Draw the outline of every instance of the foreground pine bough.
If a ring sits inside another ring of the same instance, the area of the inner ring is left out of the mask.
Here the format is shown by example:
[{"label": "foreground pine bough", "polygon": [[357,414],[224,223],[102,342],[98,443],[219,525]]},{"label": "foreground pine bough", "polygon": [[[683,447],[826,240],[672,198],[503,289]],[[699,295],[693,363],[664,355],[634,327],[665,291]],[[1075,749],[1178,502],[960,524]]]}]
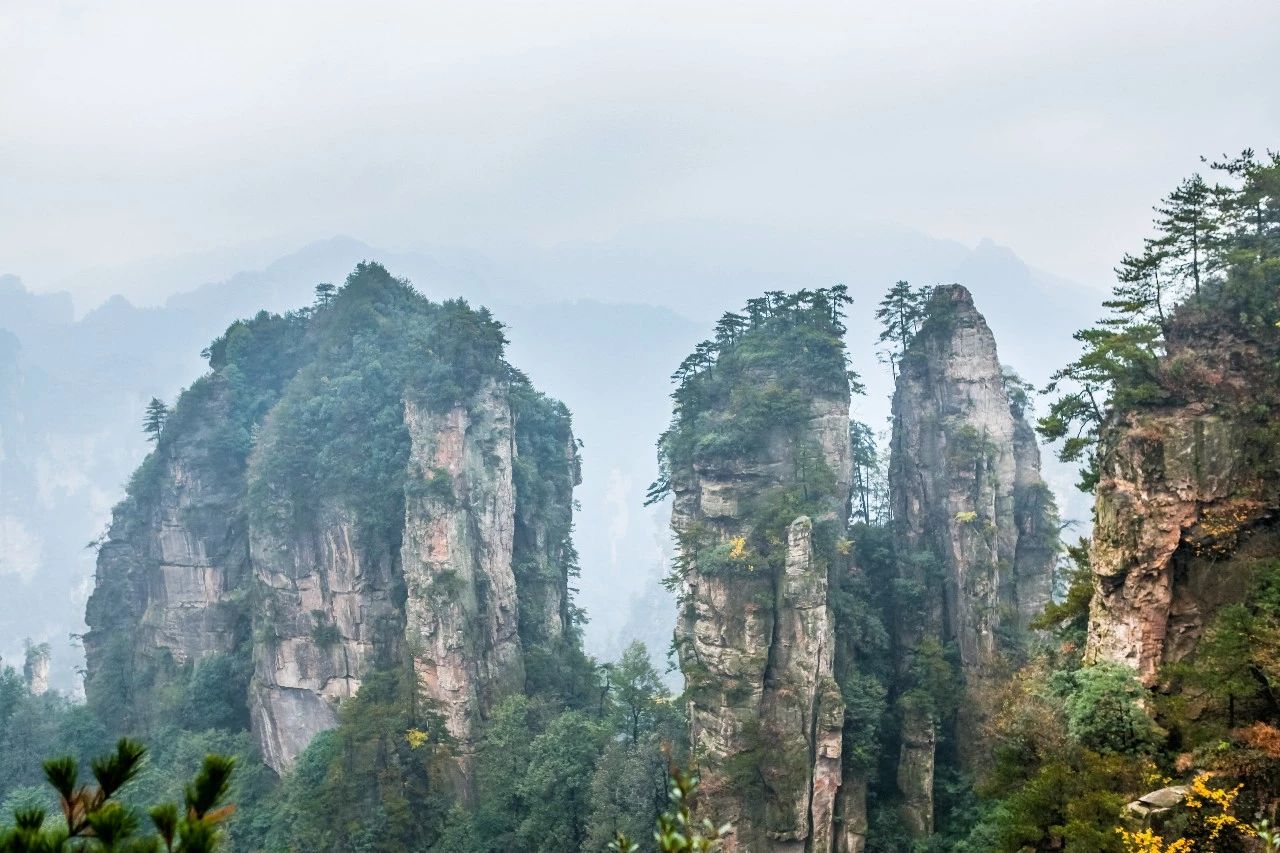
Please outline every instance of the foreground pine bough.
[{"label": "foreground pine bough", "polygon": [[81,784],[75,759],[66,756],[44,762],[45,777],[56,793],[61,807],[61,821],[50,820],[42,808],[32,807],[15,811],[14,828],[0,833],[0,850],[4,853],[50,853],[67,849],[127,853],[157,853],[161,850],[185,853],[210,853],[218,847],[221,825],[234,811],[234,806],[224,805],[235,759],[214,755],[205,756],[201,769],[185,789],[183,808],[171,802],[154,805],[147,811],[152,827],[144,831],[136,811],[120,802],[120,790],[141,771],[146,750],[140,743],[125,737],[118,742],[115,751],[90,763],[96,785]]}]

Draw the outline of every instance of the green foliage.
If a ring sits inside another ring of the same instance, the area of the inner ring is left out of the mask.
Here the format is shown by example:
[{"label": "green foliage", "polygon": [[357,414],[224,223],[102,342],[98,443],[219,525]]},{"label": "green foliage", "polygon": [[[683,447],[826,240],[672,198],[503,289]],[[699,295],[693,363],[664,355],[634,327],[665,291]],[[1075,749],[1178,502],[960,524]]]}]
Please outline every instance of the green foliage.
[{"label": "green foliage", "polygon": [[[308,359],[290,380],[258,437],[248,484],[252,519],[270,529],[292,530],[316,520],[325,508],[341,507],[354,514],[363,546],[386,549],[397,544],[404,508],[409,439],[404,420],[404,398],[411,391],[430,409],[443,412],[471,398],[487,380],[507,378],[511,371],[502,359],[505,340],[500,326],[485,309],[473,310],[462,300],[433,304],[376,263],[361,263],[342,288],[308,314],[302,346]],[[226,344],[211,347],[211,365],[220,362],[240,331],[233,326]]]},{"label": "green foliage", "polygon": [[[1017,673],[1004,687],[996,711],[983,735],[994,760],[975,788],[980,796],[978,818],[967,839],[955,849],[969,853],[1067,850],[1078,851],[1124,851],[1115,829],[1123,804],[1150,790],[1154,767],[1146,756],[1140,736],[1127,735],[1130,728],[1143,729],[1142,720],[1131,718],[1133,675],[1122,668],[1105,667],[1090,676],[1087,670],[1053,670],[1054,659],[1041,656]],[[1087,702],[1099,697],[1109,710],[1092,715]],[[1092,748],[1095,741],[1125,748],[1101,753]]]},{"label": "green foliage", "polygon": [[[655,839],[660,853],[712,853],[722,848],[722,840],[733,829],[728,825],[716,827],[708,817],[698,822],[693,815],[698,782],[696,777],[683,771],[672,770],[668,790],[668,808],[658,817]],[[637,853],[639,847],[620,831],[608,848],[611,853]]]},{"label": "green foliage", "polygon": [[672,488],[671,477],[683,474],[697,464],[717,464],[733,458],[751,457],[776,430],[795,431],[808,420],[809,400],[815,395],[841,395],[862,390],[856,375],[848,367],[844,344],[844,312],[851,301],[844,286],[792,293],[771,292],[748,302],[744,314],[726,313],[716,328],[716,339],[699,344],[672,375],[675,382],[673,423],[658,441],[660,479],[650,488],[649,503],[662,499]]},{"label": "green foliage", "polygon": [[1280,721],[1280,596],[1280,561],[1270,561],[1257,567],[1245,601],[1220,608],[1189,659],[1166,668],[1165,675],[1179,683],[1184,700],[1189,698],[1197,708],[1196,720],[1186,719],[1171,698],[1164,706],[1182,726],[1193,726],[1220,735],[1244,720]]},{"label": "green foliage", "polygon": [[650,733],[638,741],[612,741],[607,747],[597,763],[591,783],[591,813],[587,823],[589,832],[583,850],[602,851],[620,834],[630,839],[645,839],[651,836],[666,798],[667,773],[661,738]]},{"label": "green foliage", "polygon": [[1043,612],[1031,622],[1030,627],[1036,630],[1055,630],[1059,639],[1070,645],[1072,649],[1083,650],[1086,638],[1090,608],[1094,590],[1092,571],[1089,562],[1089,540],[1082,538],[1074,545],[1066,546],[1066,560],[1059,566],[1065,573],[1065,590],[1055,590],[1055,598],[1048,603]]},{"label": "green foliage", "polygon": [[313,611],[312,616],[313,625],[311,631],[311,638],[320,649],[330,649],[340,644],[342,639],[339,629],[333,622],[329,621],[324,611]]},{"label": "green foliage", "polygon": [[854,519],[869,524],[887,524],[889,519],[889,499],[887,469],[889,455],[880,451],[870,426],[853,419],[850,424],[851,459],[854,479],[852,515]]},{"label": "green foliage", "polygon": [[1123,853],[1124,848],[1114,828],[1128,795],[1123,791],[1135,789],[1133,771],[1117,756],[1106,757],[1082,750],[1051,759],[1039,767],[1015,790],[988,811],[970,836],[968,849],[1007,853],[1059,850],[1075,853]]},{"label": "green foliage", "polygon": [[193,664],[186,680],[185,691],[177,719],[179,726],[190,731],[217,729],[228,731],[248,730],[249,718],[246,700],[253,665],[247,656],[214,653]]},{"label": "green foliage", "polygon": [[602,726],[582,713],[570,711],[555,717],[530,745],[528,766],[517,782],[518,794],[527,806],[515,834],[518,849],[539,853],[556,853],[566,849],[579,850],[587,837],[592,771],[603,747],[606,732]]},{"label": "green foliage", "polygon": [[1084,350],[1078,359],[1055,373],[1044,392],[1056,395],[1036,428],[1046,440],[1061,442],[1057,453],[1063,461],[1082,463],[1081,489],[1091,491],[1097,480],[1095,448],[1100,428],[1110,411],[1185,401],[1192,388],[1179,376],[1179,360],[1168,358],[1168,346],[1180,326],[1198,322],[1206,312],[1242,338],[1275,342],[1280,311],[1274,295],[1280,286],[1280,155],[1272,152],[1263,160],[1247,149],[1239,157],[1212,164],[1229,182],[1210,186],[1199,174],[1185,180],[1156,207],[1155,232],[1138,255],[1126,255],[1116,270],[1117,281],[1112,297],[1103,304],[1110,314],[1093,328],[1075,333]]},{"label": "green foliage", "polygon": [[936,720],[949,718],[956,710],[961,697],[961,687],[957,649],[933,636],[925,636],[908,651],[905,678],[897,685],[900,691],[899,706],[922,713]]},{"label": "green foliage", "polygon": [[[364,679],[359,693],[341,705],[339,728],[316,737],[284,780],[252,817],[266,849],[284,851],[394,851],[426,848],[439,837],[453,797],[447,773],[447,736],[438,717],[415,708],[411,675],[397,672],[377,672]],[[424,745],[416,747],[407,733],[418,730],[428,734]]]},{"label": "green foliage", "polygon": [[888,527],[858,523],[850,529],[848,568],[833,573],[829,594],[837,636],[834,670],[845,707],[843,733],[842,762],[848,773],[868,773],[875,768],[884,744],[883,730],[887,723],[888,685],[892,678],[890,640],[885,624],[889,603],[884,579],[896,571],[892,532]]},{"label": "green foliage", "polygon": [[634,641],[626,648],[618,661],[606,667],[606,681],[611,702],[611,722],[613,730],[623,732],[634,745],[647,735],[657,733],[670,737],[679,729],[681,721],[673,705],[671,695],[650,662],[648,650],[640,641]]},{"label": "green foliage", "polygon": [[169,412],[167,406],[157,398],[153,397],[148,404],[145,411],[143,422],[143,431],[147,434],[150,441],[158,441]]},{"label": "green foliage", "polygon": [[193,780],[186,787],[184,812],[171,804],[160,804],[148,810],[157,835],[141,835],[139,813],[123,804],[118,795],[141,772],[146,749],[136,742],[122,737],[111,752],[93,759],[91,768],[96,784],[80,784],[78,762],[70,755],[44,761],[45,778],[55,794],[61,820],[48,827],[46,810],[36,803],[17,808],[12,829],[0,829],[0,851],[7,853],[37,853],[70,849],[86,851],[155,852],[209,853],[218,847],[223,835],[222,824],[235,808],[224,804],[235,763],[234,759],[212,754],[206,756]]},{"label": "green foliage", "polygon": [[1118,664],[1103,662],[1061,676],[1057,687],[1064,697],[1068,731],[1071,738],[1082,746],[1099,753],[1134,756],[1152,753],[1162,741],[1163,733],[1142,707],[1145,692],[1132,669]]},{"label": "green foliage", "polygon": [[905,356],[913,339],[920,329],[926,317],[926,308],[933,288],[923,287],[913,289],[906,280],[898,280],[888,291],[879,304],[875,314],[876,319],[880,321],[882,329],[877,341],[889,346],[878,353],[881,360],[887,362],[896,377],[897,366]]}]

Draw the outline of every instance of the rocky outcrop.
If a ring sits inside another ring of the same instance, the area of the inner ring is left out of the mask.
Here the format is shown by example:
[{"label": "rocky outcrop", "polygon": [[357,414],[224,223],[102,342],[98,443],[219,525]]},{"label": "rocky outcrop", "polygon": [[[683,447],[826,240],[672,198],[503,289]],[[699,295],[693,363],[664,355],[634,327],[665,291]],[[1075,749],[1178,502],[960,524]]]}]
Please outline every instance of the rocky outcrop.
[{"label": "rocky outcrop", "polygon": [[251,534],[251,562],[263,603],[257,618],[253,648],[254,676],[248,700],[252,723],[265,762],[278,771],[288,767],[316,734],[337,725],[337,704],[357,693],[364,677],[376,668],[386,668],[400,659],[405,619],[397,602],[403,583],[399,575],[399,555],[391,550],[360,547],[356,523],[349,509],[330,507],[312,525],[286,533],[254,527]]},{"label": "rocky outcrop", "polygon": [[1157,685],[1162,665],[1181,660],[1193,651],[1206,626],[1222,606],[1244,599],[1256,566],[1280,553],[1280,437],[1275,425],[1280,402],[1271,372],[1278,356],[1225,323],[1188,312],[1174,321],[1161,367],[1166,382],[1181,394],[1178,401],[1115,412],[1101,431],[1091,563],[1095,582],[1085,659],[1115,661],[1134,667],[1145,686]]},{"label": "rocky outcrop", "polygon": [[[858,849],[858,815],[865,812],[862,787],[843,787],[841,752],[845,708],[833,669],[837,638],[829,591],[830,573],[836,570],[847,522],[852,478],[848,386],[844,373],[842,345],[828,312],[780,314],[772,321],[761,318],[736,341],[723,340],[719,362],[685,384],[701,382],[716,402],[703,414],[681,407],[662,446],[669,467],[681,589],[676,644],[687,689],[691,747],[702,778],[703,809],[717,821],[734,825],[727,851],[822,851]],[[772,400],[791,393],[783,414],[751,421],[753,428],[734,442],[734,451],[686,456],[681,448],[708,446],[707,419],[741,424],[753,416],[732,409],[753,393]],[[789,366],[770,363],[769,353],[787,350],[786,329],[812,322],[816,334],[832,334],[831,363],[815,363],[807,376],[789,375]]]},{"label": "rocky outcrop", "polygon": [[[898,702],[901,722],[898,782],[907,827],[919,837],[932,833],[933,785],[939,728],[954,712],[959,763],[971,766],[981,759],[976,736],[995,680],[1008,670],[1009,655],[1017,649],[1017,635],[1048,601],[1056,549],[1056,509],[1040,475],[1040,454],[999,362],[994,337],[965,287],[953,285],[935,288],[928,304],[925,321],[902,359],[894,397],[890,479],[900,584],[896,623]],[[945,663],[951,648],[964,686],[961,698],[942,696],[921,672]]]},{"label": "rocky outcrop", "polygon": [[[840,784],[840,752],[843,705],[833,677],[834,626],[827,600],[827,566],[813,555],[812,519],[801,515],[787,526],[782,571],[774,577],[767,567],[745,564],[729,574],[712,570],[696,555],[688,556],[683,588],[684,611],[676,626],[682,664],[690,690],[691,743],[703,768],[708,810],[734,826],[739,846],[764,835],[771,850],[830,850],[836,794]],[[695,531],[704,544],[733,545],[754,535],[741,509],[770,488],[795,482],[794,454],[799,443],[810,442],[823,449],[822,461],[836,473],[828,522],[838,519],[851,482],[847,435],[848,398],[814,399],[807,433],[795,439],[773,438],[764,457],[716,471],[704,469],[676,485],[672,526],[686,541]],[[741,775],[758,773],[763,779],[763,802],[745,804]]]},{"label": "rocky outcrop", "polygon": [[28,645],[26,649],[23,670],[24,679],[28,690],[33,696],[42,696],[48,691],[51,659],[50,648],[46,642],[34,645]]},{"label": "rocky outcrop", "polygon": [[211,377],[189,402],[187,427],[156,448],[133,479],[130,496],[115,509],[107,537],[99,549],[95,585],[85,616],[90,629],[84,639],[88,673],[86,687],[99,698],[110,692],[116,701],[98,703],[122,712],[112,723],[129,730],[141,722],[141,708],[124,698],[130,683],[148,671],[166,672],[215,654],[232,654],[248,637],[249,542],[246,517],[243,508],[244,481],[243,466],[229,465],[216,456],[210,426],[225,414],[227,388]]},{"label": "rocky outcrop", "polygon": [[409,401],[404,412],[411,439],[411,473],[403,552],[408,635],[419,691],[439,708],[464,765],[474,753],[478,725],[498,697],[519,692],[525,677],[518,629],[519,605],[513,566],[515,499],[512,472],[515,444],[510,401],[491,385],[468,407],[456,407],[444,414],[432,414]]},{"label": "rocky outcrop", "polygon": [[[239,323],[210,348],[213,371],[181,396],[152,453],[132,481],[99,554],[97,582],[87,613],[88,690],[98,707],[119,709],[122,728],[145,732],[155,690],[171,686],[180,693],[190,668],[220,654],[244,663],[244,716],[269,766],[286,770],[316,734],[337,724],[339,706],[376,672],[414,673],[423,719],[441,719],[464,794],[479,727],[498,700],[526,690],[524,656],[534,647],[547,656],[576,644],[568,582],[576,559],[569,538],[579,462],[566,408],[538,393],[501,358],[500,326],[461,303],[434,306],[374,265],[362,265],[339,293],[309,312]],[[376,336],[359,326],[373,319]],[[462,364],[442,361],[438,349]]]}]

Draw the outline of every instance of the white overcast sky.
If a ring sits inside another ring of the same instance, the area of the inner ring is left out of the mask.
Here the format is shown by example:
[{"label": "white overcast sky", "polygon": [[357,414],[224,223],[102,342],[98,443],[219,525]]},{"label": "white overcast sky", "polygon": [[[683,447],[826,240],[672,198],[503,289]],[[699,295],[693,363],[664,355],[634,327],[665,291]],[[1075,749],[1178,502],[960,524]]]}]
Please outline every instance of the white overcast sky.
[{"label": "white overcast sky", "polygon": [[1209,153],[1280,146],[1280,3],[1275,0],[1016,0],[811,3],[417,2],[72,2],[0,0],[0,267],[41,290],[82,269],[266,240],[285,246],[344,233],[377,245],[548,246],[598,239],[644,223],[689,217],[793,230],[883,220],[969,243],[988,236],[1046,270],[1103,287],[1115,260],[1143,234],[1151,204]]}]

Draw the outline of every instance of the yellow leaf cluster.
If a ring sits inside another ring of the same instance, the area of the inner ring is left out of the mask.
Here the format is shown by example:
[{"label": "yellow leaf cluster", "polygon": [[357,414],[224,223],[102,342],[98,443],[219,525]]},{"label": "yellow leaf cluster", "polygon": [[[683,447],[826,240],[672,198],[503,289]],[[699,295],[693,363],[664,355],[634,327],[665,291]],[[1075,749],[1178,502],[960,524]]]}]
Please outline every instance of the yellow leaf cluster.
[{"label": "yellow leaf cluster", "polygon": [[1192,853],[1194,849],[1194,842],[1187,839],[1178,839],[1166,845],[1161,837],[1149,829],[1133,832],[1118,827],[1117,831],[1121,836],[1127,853]]}]

